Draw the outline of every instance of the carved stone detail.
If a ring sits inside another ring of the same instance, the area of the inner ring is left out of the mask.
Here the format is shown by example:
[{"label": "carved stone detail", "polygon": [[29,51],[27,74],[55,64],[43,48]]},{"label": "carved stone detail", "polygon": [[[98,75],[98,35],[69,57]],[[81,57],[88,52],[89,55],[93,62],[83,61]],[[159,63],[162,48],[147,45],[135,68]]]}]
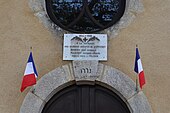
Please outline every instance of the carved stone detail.
[{"label": "carved stone detail", "polygon": [[98,76],[97,75],[98,61],[73,61],[73,67],[75,79],[77,81],[85,80],[94,81],[96,80]]}]

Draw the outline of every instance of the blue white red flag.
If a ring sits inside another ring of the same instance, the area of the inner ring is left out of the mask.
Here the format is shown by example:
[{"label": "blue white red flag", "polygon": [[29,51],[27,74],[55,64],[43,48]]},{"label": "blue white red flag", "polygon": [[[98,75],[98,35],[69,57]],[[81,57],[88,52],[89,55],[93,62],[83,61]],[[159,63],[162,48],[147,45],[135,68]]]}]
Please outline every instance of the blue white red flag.
[{"label": "blue white red flag", "polygon": [[20,91],[23,92],[25,88],[29,87],[27,86],[31,86],[35,84],[36,84],[36,79],[38,76],[34,62],[32,54],[32,52],[30,52],[30,53],[26,67],[23,79]]},{"label": "blue white red flag", "polygon": [[142,87],[145,83],[145,78],[143,69],[140,57],[139,52],[137,47],[136,49],[136,55],[135,62],[134,71],[138,74],[139,78],[140,89],[141,88],[142,90]]}]

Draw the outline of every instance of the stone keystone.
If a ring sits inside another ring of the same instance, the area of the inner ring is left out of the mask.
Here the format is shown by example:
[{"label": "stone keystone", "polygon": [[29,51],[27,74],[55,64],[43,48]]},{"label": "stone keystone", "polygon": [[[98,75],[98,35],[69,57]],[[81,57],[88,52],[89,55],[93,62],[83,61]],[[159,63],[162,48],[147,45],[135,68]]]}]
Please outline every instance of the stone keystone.
[{"label": "stone keystone", "polygon": [[78,81],[86,80],[91,81],[95,81],[97,79],[98,75],[97,76],[98,65],[98,61],[73,61],[73,69],[75,77],[75,80]]}]

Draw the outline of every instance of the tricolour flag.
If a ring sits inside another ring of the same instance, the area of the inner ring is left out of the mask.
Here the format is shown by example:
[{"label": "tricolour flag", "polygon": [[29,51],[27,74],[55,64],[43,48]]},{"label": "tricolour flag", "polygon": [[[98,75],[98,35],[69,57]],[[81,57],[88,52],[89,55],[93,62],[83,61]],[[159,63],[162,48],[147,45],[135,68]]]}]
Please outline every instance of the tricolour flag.
[{"label": "tricolour flag", "polygon": [[135,62],[134,71],[138,74],[139,78],[140,89],[141,88],[142,90],[142,87],[145,83],[145,78],[143,69],[140,57],[139,52],[137,47],[136,49],[136,55]]},{"label": "tricolour flag", "polygon": [[27,86],[31,86],[35,84],[36,84],[36,79],[38,76],[34,62],[32,54],[32,52],[30,52],[30,53],[26,67],[23,79],[20,91],[23,92],[25,88],[29,87]]}]

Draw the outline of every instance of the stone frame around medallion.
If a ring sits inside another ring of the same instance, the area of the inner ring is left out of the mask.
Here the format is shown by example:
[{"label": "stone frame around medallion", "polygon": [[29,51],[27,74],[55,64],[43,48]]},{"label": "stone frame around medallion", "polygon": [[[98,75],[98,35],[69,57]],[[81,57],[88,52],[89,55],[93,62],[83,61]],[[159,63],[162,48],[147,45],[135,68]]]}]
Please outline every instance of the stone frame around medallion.
[{"label": "stone frame around medallion", "polygon": [[[113,38],[113,37],[117,36],[120,30],[127,27],[135,18],[137,15],[138,14],[144,11],[144,9],[143,5],[142,0],[127,0],[126,3],[126,7],[124,15],[122,17],[119,22],[118,22],[112,26],[102,31],[101,31],[97,33],[101,33],[108,34],[109,38]],[[32,10],[35,16],[39,18],[39,20],[46,28],[52,32],[52,34],[53,34],[58,37],[62,37],[64,33],[71,33],[69,32],[64,30],[52,22],[49,17],[47,13],[46,8],[45,0],[29,0],[29,6]]]},{"label": "stone frame around medallion", "polygon": [[75,84],[98,84],[111,90],[117,94],[127,105],[128,106],[131,113],[153,113],[151,107],[148,102],[146,97],[145,96],[142,91],[137,92],[135,89],[136,89],[135,84],[129,77],[120,71],[116,69],[106,65],[104,65],[100,63],[97,65],[97,69],[96,76],[91,79],[90,78],[86,79],[82,78],[82,79],[75,77],[74,68],[74,61],[73,64],[64,65],[64,66],[57,68],[43,76],[37,83],[35,87],[35,91],[33,94],[32,89],[31,89],[26,96],[23,102],[19,113],[41,113],[43,108],[48,101],[49,101],[52,96],[62,89],[70,85]]},{"label": "stone frame around medallion", "polygon": [[[49,18],[58,26],[67,31],[75,33],[87,33],[85,34],[96,33],[102,31],[110,27],[119,21],[120,19],[123,15],[125,10],[126,4],[126,0],[113,0],[111,1],[115,3],[111,4],[111,3],[107,1],[107,2],[100,3],[101,1],[100,2],[91,0],[92,1],[87,0],[78,1],[78,3],[72,3],[75,7],[77,6],[77,8],[76,8],[74,8],[74,13],[72,12],[73,10],[71,10],[71,4],[70,5],[66,5],[65,8],[59,6],[59,5],[67,3],[69,4],[70,3],[66,0],[62,2],[56,2],[59,0],[56,0],[54,3],[54,0],[46,0],[46,10]],[[108,21],[104,19],[99,17],[99,15],[106,16],[104,13],[99,13],[102,11],[97,11],[95,12],[97,16],[93,16],[93,11],[91,10],[96,8],[94,8],[97,4],[99,5],[98,8],[100,7],[104,7],[107,3],[107,5],[109,4],[114,6],[110,7],[110,8],[114,8],[109,10],[105,8],[105,9],[111,18],[108,19],[112,19]],[[66,14],[61,13],[61,11],[59,14],[58,10],[62,10],[62,11],[66,13]],[[78,13],[75,18],[73,15],[75,14],[75,13],[76,12]],[[53,8],[56,6],[51,4],[57,4],[56,8]],[[115,4],[117,3],[120,5],[115,5],[115,6],[112,4]],[[56,10],[54,9],[58,8],[60,9]],[[78,8],[80,10],[76,10],[78,11],[75,10]],[[111,10],[115,12],[113,12],[109,11]],[[104,6],[101,4],[105,4]],[[74,0],[71,1],[74,2]],[[91,9],[90,6],[91,5],[93,6],[91,6]],[[70,9],[70,11],[67,10]],[[69,16],[65,16],[68,15],[70,15]],[[69,17],[71,16],[72,14],[72,17]],[[81,25],[78,24],[82,23],[81,24]],[[77,4],[78,4],[80,5],[76,5]],[[96,4],[94,5],[93,5],[92,4]],[[110,12],[111,14],[108,13]],[[64,19],[62,18],[65,17]],[[89,3],[87,2],[89,1]],[[115,8],[116,7],[118,8]],[[112,16],[114,17],[111,17]],[[68,21],[70,22],[67,22]],[[89,26],[86,26],[87,25]]]}]

